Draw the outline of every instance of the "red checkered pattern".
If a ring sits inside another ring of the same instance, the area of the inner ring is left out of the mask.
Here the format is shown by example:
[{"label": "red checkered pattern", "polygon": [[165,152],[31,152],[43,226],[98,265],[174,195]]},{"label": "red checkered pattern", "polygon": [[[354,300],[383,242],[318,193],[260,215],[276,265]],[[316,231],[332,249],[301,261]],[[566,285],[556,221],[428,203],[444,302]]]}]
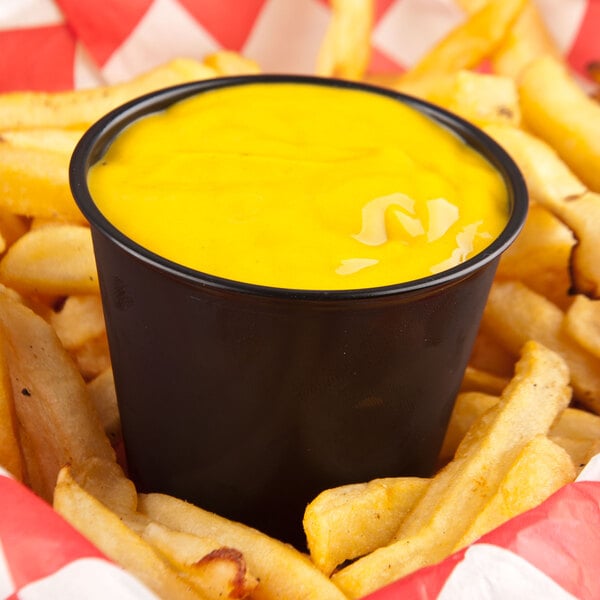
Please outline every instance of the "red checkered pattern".
[{"label": "red checkered pattern", "polygon": [[[176,56],[200,57],[219,48],[227,48],[239,51],[257,61],[266,72],[313,73],[316,56],[329,20],[329,7],[327,0],[103,0],[101,8],[91,0],[21,0],[21,4],[9,2],[5,9],[0,2],[0,90],[21,89],[63,89],[87,86],[95,83],[120,81]],[[412,65],[433,43],[465,17],[452,0],[377,0],[371,72],[391,72]],[[600,58],[600,36],[596,33],[600,15],[600,0],[537,0],[550,29],[560,47],[582,74],[588,61]],[[28,16],[34,12],[40,16],[33,24]]]},{"label": "red checkered pattern", "polygon": [[26,488],[9,477],[0,468],[0,600],[105,600],[110,597],[122,600],[158,600],[148,591],[136,580],[108,560],[91,544],[62,519],[46,504]]},{"label": "red checkered pattern", "polygon": [[466,549],[456,553],[441,563],[421,570],[369,596],[364,600],[400,600],[407,597],[413,600],[504,600],[510,598],[556,600],[597,600],[600,596],[600,578],[598,574],[600,555],[600,483],[587,481],[569,485],[561,489],[536,509],[526,512],[486,535]]}]

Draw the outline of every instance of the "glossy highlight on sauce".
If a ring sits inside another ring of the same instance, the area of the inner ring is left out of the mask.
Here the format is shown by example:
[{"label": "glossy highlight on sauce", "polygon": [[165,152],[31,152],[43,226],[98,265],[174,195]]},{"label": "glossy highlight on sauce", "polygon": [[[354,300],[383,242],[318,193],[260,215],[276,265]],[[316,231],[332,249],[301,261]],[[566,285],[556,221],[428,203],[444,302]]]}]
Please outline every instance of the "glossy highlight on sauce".
[{"label": "glossy highlight on sauce", "polygon": [[116,228],[143,247],[174,262],[202,272],[242,282],[289,289],[324,290],[357,289],[390,285],[422,278],[453,267],[483,250],[499,235],[508,220],[508,196],[503,178],[487,161],[455,135],[412,108],[392,98],[360,90],[298,83],[253,83],[206,91],[132,123],[115,139],[102,159],[89,170],[88,185],[97,207]]}]

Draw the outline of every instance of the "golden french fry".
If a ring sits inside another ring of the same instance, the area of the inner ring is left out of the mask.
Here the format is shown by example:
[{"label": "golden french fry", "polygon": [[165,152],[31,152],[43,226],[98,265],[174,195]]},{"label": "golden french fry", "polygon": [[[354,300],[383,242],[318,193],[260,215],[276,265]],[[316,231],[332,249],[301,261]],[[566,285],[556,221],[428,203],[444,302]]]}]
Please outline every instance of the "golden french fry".
[{"label": "golden french fry", "polygon": [[539,138],[524,130],[508,126],[496,125],[489,125],[484,127],[484,131],[502,145],[515,161],[525,177],[530,195],[552,213],[556,213],[563,209],[565,205],[587,192],[587,188],[575,175],[550,145]]},{"label": "golden french fry", "polygon": [[[82,225],[81,222],[55,217],[50,217],[34,216],[29,219],[29,230],[31,231],[48,227],[53,227],[62,226],[67,224],[76,225]],[[83,224],[87,225],[87,222]]]},{"label": "golden french fry", "polygon": [[600,454],[600,440],[595,440],[590,446],[588,450],[587,454],[584,460],[584,466],[595,456],[599,454]]},{"label": "golden french fry", "polygon": [[29,485],[42,497],[51,500],[58,472],[66,464],[76,465],[93,456],[114,460],[114,452],[101,427],[100,423],[88,396],[84,382],[76,367],[49,324],[29,309],[6,294],[0,292],[0,325],[5,344],[6,356],[21,439],[24,452]]},{"label": "golden french fry", "polygon": [[573,480],[576,474],[580,472],[587,463],[590,450],[598,440],[579,438],[571,438],[559,436],[551,436],[552,442],[559,446],[570,458],[571,463],[574,467],[575,471],[575,475],[564,483],[566,483]]},{"label": "golden french fry", "polygon": [[571,229],[576,239],[570,258],[570,271],[573,291],[596,297],[600,295],[600,246],[596,241],[600,232],[600,195],[589,191],[561,160],[552,147],[524,131],[512,127],[488,126],[484,130],[499,142],[513,158],[524,174],[531,197],[551,212]]},{"label": "golden french fry", "polygon": [[596,300],[591,300],[585,296],[577,295],[565,313],[564,328],[566,332],[584,348],[600,359],[600,301]]},{"label": "golden french fry", "polygon": [[25,219],[18,215],[1,208],[0,209],[0,254],[4,253],[8,247],[14,243],[17,239],[27,232],[28,227]]},{"label": "golden french fry", "polygon": [[569,407],[563,411],[551,429],[549,434],[553,437],[560,437],[574,439],[600,439],[600,416],[591,413],[585,410]]},{"label": "golden french fry", "polygon": [[469,365],[466,369],[461,385],[460,393],[476,392],[493,395],[500,394],[508,382],[507,378],[496,375]]},{"label": "golden french fry", "polygon": [[455,3],[468,14],[470,15],[476,12],[485,6],[488,0],[455,0]]},{"label": "golden french fry", "polygon": [[68,466],[60,471],[54,497],[54,508],[69,522],[109,557],[136,576],[162,598],[177,600],[206,600],[205,596],[194,590],[190,584],[181,577],[174,567],[169,564],[145,541],[134,531],[126,525],[120,517],[76,482]]},{"label": "golden french fry", "polygon": [[81,374],[85,381],[90,381],[99,375],[111,366],[111,362],[108,344],[108,340],[106,334],[101,335],[88,340],[83,344],[69,351],[74,360]]},{"label": "golden french fry", "polygon": [[60,225],[55,227],[47,227],[30,231],[13,244],[0,262],[0,280],[7,285],[23,293],[49,295],[95,294],[99,292],[90,228],[78,225]]},{"label": "golden french fry", "polygon": [[69,296],[59,310],[51,312],[49,319],[63,345],[73,356],[85,380],[92,379],[110,367],[110,359],[106,335],[102,305],[99,294],[80,296]]},{"label": "golden french fry", "polygon": [[536,203],[532,203],[524,227],[516,240],[501,258],[496,274],[499,279],[518,280],[564,309],[568,307],[572,301],[572,297],[567,294],[570,287],[569,260],[575,242],[571,230],[544,207]]},{"label": "golden french fry", "polygon": [[84,130],[48,129],[0,130],[0,172],[2,184],[0,202],[5,211],[30,217],[36,216],[55,219],[57,218],[82,223],[84,219],[77,207],[71,195],[68,183],[68,164],[72,153]]},{"label": "golden french fry", "polygon": [[8,129],[0,132],[0,142],[19,148],[43,150],[57,152],[68,155],[72,154],[73,150],[83,134],[85,130],[81,129],[39,128],[41,129]]},{"label": "golden french fry", "polygon": [[453,458],[462,440],[469,429],[483,414],[498,402],[498,397],[493,395],[479,392],[461,393],[457,396],[439,456],[440,463],[445,464]]},{"label": "golden french fry", "polygon": [[431,93],[437,93],[441,86],[448,86],[448,77],[461,70],[474,68],[485,58],[491,55],[499,45],[526,2],[525,0],[490,0],[479,10],[469,16],[467,20],[456,27],[431,49],[425,55],[417,64],[400,77],[395,87],[402,91],[426,97]]},{"label": "golden french fry", "polygon": [[17,480],[23,480],[22,457],[18,439],[16,418],[13,398],[13,394],[5,352],[5,343],[2,336],[0,339],[0,465],[12,474]]},{"label": "golden french fry", "polygon": [[69,153],[42,148],[20,147],[0,139],[0,208],[15,214],[31,217],[57,218],[82,223],[84,219],[71,194],[68,181],[68,168],[70,157]]},{"label": "golden french fry", "polygon": [[524,7],[508,34],[491,58],[491,62],[494,72],[518,79],[523,70],[536,58],[545,55],[551,55],[557,59],[561,59],[561,53],[555,41],[549,32],[539,11],[534,1],[530,0]]},{"label": "golden french fry", "polygon": [[516,84],[512,79],[492,74],[487,74],[465,70],[460,70],[448,81],[448,85],[441,90],[439,95],[433,92],[429,96],[429,100],[436,102],[445,108],[479,126],[490,124],[503,124],[515,126],[519,126],[521,119],[520,109]]},{"label": "golden french fry", "polygon": [[[533,59],[546,54],[550,54],[556,57],[560,57],[561,53],[555,41],[549,32],[535,3],[530,0],[524,6],[497,50],[491,55],[491,62],[493,70],[496,74],[505,75],[517,80],[520,73]],[[468,14],[472,14],[484,6],[489,0],[457,0],[457,4]]]},{"label": "golden french fry", "polygon": [[236,548],[243,553],[250,571],[260,580],[253,597],[262,600],[278,599],[285,598],[289,600],[344,600],[344,594],[301,553],[292,547],[247,526],[228,520],[178,499],[161,494],[141,494],[139,498],[138,509],[149,518],[172,529],[214,539],[224,546]]},{"label": "golden french fry", "polygon": [[203,64],[213,70],[219,76],[224,76],[248,74],[255,74],[260,73],[261,69],[256,62],[233,51],[224,50],[220,50],[206,56],[203,61]]},{"label": "golden french fry", "polygon": [[[70,467],[69,474],[81,487],[108,508],[126,521],[134,521],[137,516],[137,491],[132,481],[126,477],[122,469],[115,460],[102,457],[92,456]],[[140,527],[146,526],[146,519],[140,518]]]},{"label": "golden french fry", "polygon": [[151,521],[141,532],[142,537],[169,560],[180,566],[181,575],[195,584],[209,600],[242,599],[249,597],[254,593],[259,582],[248,570],[243,554],[237,549],[221,546],[214,541],[187,533],[173,530]]},{"label": "golden french fry", "polygon": [[311,558],[317,567],[326,575],[330,575],[336,567],[344,562],[364,555],[390,542],[403,520],[427,487],[428,479],[422,478],[380,478],[366,483],[351,484],[323,491],[307,506],[304,516],[303,523]]},{"label": "golden french fry", "polygon": [[373,0],[332,0],[331,5],[332,13],[330,23],[317,58],[316,71],[317,75],[329,77],[333,76],[350,79],[361,79],[365,72],[369,62],[371,47],[371,32],[373,24],[374,4]]},{"label": "golden french fry", "polygon": [[377,550],[335,573],[331,579],[351,598],[358,598],[418,568],[435,563],[449,554],[464,534],[470,523],[494,494],[510,466],[527,443],[537,435],[546,433],[558,415],[569,404],[568,368],[560,356],[535,342],[528,342],[524,347],[513,378],[504,391],[499,402],[475,422],[461,443],[453,460],[433,477],[424,494],[403,522],[394,542]]},{"label": "golden french fry", "polygon": [[124,83],[81,90],[49,93],[37,92],[13,92],[0,95],[0,129],[31,128],[84,128],[89,125],[114,108],[140,95],[166,87],[212,77],[216,75],[214,70],[194,59],[180,58],[159,66]]},{"label": "golden french fry", "polygon": [[592,100],[576,81],[564,63],[549,55],[545,55],[532,61],[521,74],[519,81],[520,100],[524,122],[533,132],[550,144],[583,182],[593,191],[600,192],[600,170],[597,166],[600,160],[600,105]]},{"label": "golden french fry", "polygon": [[75,295],[68,297],[60,308],[51,315],[50,321],[63,345],[68,350],[76,348],[104,333],[105,328],[102,304],[99,295]]},{"label": "golden french fry", "polygon": [[480,511],[456,545],[455,550],[462,548],[508,520],[538,505],[562,486],[574,480],[576,471],[569,455],[561,446],[542,435],[538,435],[525,445],[506,473],[494,494]]},{"label": "golden french fry", "polygon": [[113,375],[112,368],[107,368],[88,383],[87,388],[90,399],[94,406],[104,430],[114,447],[121,439],[121,431],[120,416],[118,407]]},{"label": "golden french fry", "polygon": [[[80,488],[112,512],[131,530],[129,534],[130,541],[136,533],[143,541],[147,542],[168,565],[174,567],[179,577],[186,582],[203,598],[214,600],[221,598],[245,598],[256,586],[256,579],[247,573],[244,557],[236,549],[224,548],[213,540],[201,539],[195,536],[178,532],[154,523],[137,511],[137,492],[135,486],[124,474],[120,466],[113,461],[96,458],[91,458],[70,469],[69,475]],[[60,498],[55,498],[55,502],[60,504]]]},{"label": "golden french fry", "polygon": [[545,345],[561,355],[568,364],[575,397],[593,412],[600,412],[600,360],[586,351],[565,332],[563,326],[564,313],[555,305],[520,282],[508,282],[496,281],[493,285],[484,312],[483,320],[487,331],[491,332],[504,347],[515,354],[526,340],[533,339]]},{"label": "golden french fry", "polygon": [[[444,464],[451,460],[465,435],[470,427],[477,419],[498,402],[497,396],[477,392],[479,393],[462,393],[458,395],[453,410],[440,455],[440,463]],[[600,440],[600,416],[596,415],[584,410],[575,408],[565,408],[551,427],[548,435],[551,439],[564,447],[573,456],[577,450],[581,455],[582,450],[576,448],[576,442],[584,442],[583,449],[595,440]],[[579,461],[573,460],[576,465]]]}]

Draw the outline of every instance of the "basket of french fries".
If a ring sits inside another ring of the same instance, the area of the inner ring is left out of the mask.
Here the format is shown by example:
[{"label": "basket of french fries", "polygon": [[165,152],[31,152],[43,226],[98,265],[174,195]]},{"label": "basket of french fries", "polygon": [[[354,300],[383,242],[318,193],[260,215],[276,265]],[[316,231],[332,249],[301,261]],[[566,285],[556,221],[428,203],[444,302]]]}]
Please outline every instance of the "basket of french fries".
[{"label": "basket of french fries", "polygon": [[[0,597],[35,599],[116,598],[309,600],[356,598],[495,599],[508,598],[600,598],[600,285],[600,72],[599,3],[595,0],[538,4],[532,0],[440,0],[432,2],[353,0],[275,0],[264,2],[146,1],[135,3],[106,3],[102,10],[67,0],[39,0],[34,3],[0,5],[0,457]],[[84,132],[105,113],[142,94],[191,81],[263,72],[301,73],[367,82],[418,97],[459,115],[500,143],[520,168],[530,193],[529,215],[520,236],[500,261],[439,457],[437,471],[430,477],[387,477],[323,490],[307,505],[302,525],[307,541],[305,552],[255,529],[164,493],[140,493],[128,475],[90,229],[70,194],[68,170],[72,152]]]}]

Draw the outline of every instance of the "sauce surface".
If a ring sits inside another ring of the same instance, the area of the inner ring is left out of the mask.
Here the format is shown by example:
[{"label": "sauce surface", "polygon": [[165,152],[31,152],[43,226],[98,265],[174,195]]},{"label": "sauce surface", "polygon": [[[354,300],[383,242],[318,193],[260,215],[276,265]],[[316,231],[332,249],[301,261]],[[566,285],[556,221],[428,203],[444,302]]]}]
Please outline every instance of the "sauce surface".
[{"label": "sauce surface", "polygon": [[114,141],[103,158],[89,170],[88,185],[97,207],[117,229],[145,248],[176,263],[213,275],[248,283],[296,289],[354,289],[394,284],[417,279],[448,269],[479,253],[499,235],[508,220],[507,189],[500,175],[484,158],[453,134],[401,102],[364,91],[294,83],[255,83],[205,92],[132,123]]}]

